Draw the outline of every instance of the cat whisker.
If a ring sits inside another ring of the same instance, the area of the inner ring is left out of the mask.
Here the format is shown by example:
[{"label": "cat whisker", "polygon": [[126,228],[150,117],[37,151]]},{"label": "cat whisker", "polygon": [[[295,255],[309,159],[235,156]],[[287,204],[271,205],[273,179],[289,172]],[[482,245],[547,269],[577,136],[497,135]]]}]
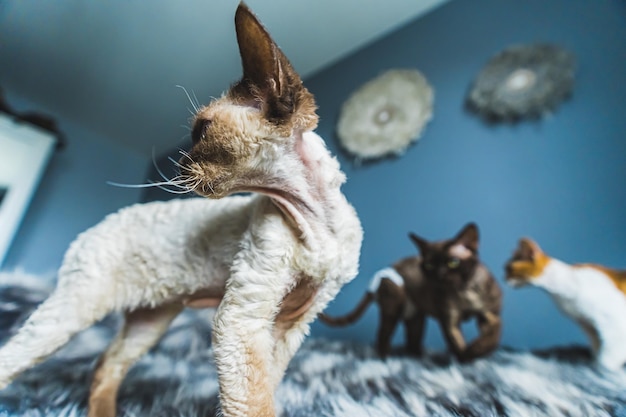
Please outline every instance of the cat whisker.
[{"label": "cat whisker", "polygon": [[203,191],[205,189],[204,185],[206,185],[211,192],[212,193],[214,194],[215,192],[211,184],[212,183],[206,182],[202,187]]},{"label": "cat whisker", "polygon": [[[202,178],[195,175],[189,176],[184,176],[180,175],[172,179],[176,181],[171,184],[181,189],[185,189],[189,192],[195,191],[200,185],[203,181]],[[187,169],[185,166],[181,168]]]},{"label": "cat whisker", "polygon": [[195,94],[195,93],[192,89],[192,94],[196,104],[195,108],[201,108],[200,103],[196,95]]},{"label": "cat whisker", "polygon": [[174,165],[182,170],[187,170],[189,169],[185,166],[181,164],[177,161],[171,157],[168,157],[168,158]]},{"label": "cat whisker", "polygon": [[[183,187],[190,191],[194,191],[202,185],[202,188],[204,188],[202,177],[202,173],[200,172],[198,167],[194,166],[187,166],[182,164],[178,161],[171,157],[167,158],[178,168],[183,172],[187,173],[185,180],[181,181],[179,184]],[[192,164],[196,164],[194,160],[188,152],[182,149],[179,149],[179,154],[190,161]],[[207,183],[206,185],[213,193],[214,191],[212,185]]]},{"label": "cat whisker", "polygon": [[172,194],[178,194],[180,195],[189,193],[189,192],[193,190],[190,190],[185,187],[179,187],[182,189],[176,190],[170,189],[163,186],[157,186],[157,188]]},{"label": "cat whisker", "polygon": [[119,183],[111,181],[106,181],[107,184],[113,186],[125,188],[147,188],[164,186],[169,185],[176,185],[171,182],[171,181],[167,181],[157,182],[153,182],[141,184],[129,184]]},{"label": "cat whisker", "polygon": [[[152,159],[153,165],[158,173],[165,182],[169,185],[174,187],[179,190],[175,190],[169,189],[161,185],[154,185],[158,188],[171,193],[182,194],[186,193],[190,191],[188,183],[189,183],[193,180],[190,178],[186,178],[181,175],[178,175],[172,178],[168,178],[162,171],[158,166],[156,162],[154,148],[152,150]],[[168,157],[169,160],[174,163],[175,166],[181,169],[185,169],[185,167],[180,164],[172,158]]]},{"label": "cat whisker", "polygon": [[155,154],[155,150],[153,146],[152,151],[152,161],[153,165],[157,172],[161,177],[163,179],[167,181],[171,181],[173,179],[169,179],[162,171],[158,166],[156,162]]},{"label": "cat whisker", "polygon": [[184,87],[180,85],[176,85],[177,88],[181,88],[184,92],[193,108],[195,112],[193,112],[189,111],[194,115],[198,112],[200,106],[195,103],[185,88],[186,87]]},{"label": "cat whisker", "polygon": [[182,149],[179,149],[179,154],[180,154],[187,158],[193,163],[195,162],[191,156],[188,152]]},{"label": "cat whisker", "polygon": [[201,181],[199,180],[197,180],[191,184],[186,186],[187,191],[190,192],[195,192],[195,191],[199,185],[199,184]]},{"label": "cat whisker", "polygon": [[[189,168],[181,164],[177,161],[171,157],[167,158],[181,171],[179,172],[187,171],[191,171]],[[193,186],[195,187],[190,187],[188,183],[190,183],[193,181],[192,177],[187,177],[181,184],[180,188],[185,188],[193,190],[197,185]],[[182,178],[182,175],[177,176]],[[201,180],[196,180],[199,181]]]},{"label": "cat whisker", "polygon": [[[153,154],[153,163],[155,168],[164,181],[155,182],[150,179],[148,183],[140,184],[129,184],[119,183],[111,181],[107,181],[108,186],[109,185],[125,188],[147,188],[156,187],[168,192],[179,193],[181,194],[189,192],[189,185],[194,179],[178,175],[169,179],[159,168],[157,165]],[[180,190],[172,190],[165,187],[169,186],[178,188]]]}]

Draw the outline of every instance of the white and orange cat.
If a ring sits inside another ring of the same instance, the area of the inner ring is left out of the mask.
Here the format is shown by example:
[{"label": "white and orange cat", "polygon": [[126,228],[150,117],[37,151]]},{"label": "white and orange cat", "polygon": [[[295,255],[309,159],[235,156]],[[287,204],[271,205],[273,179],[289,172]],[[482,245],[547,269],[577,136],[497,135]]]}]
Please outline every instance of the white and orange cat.
[{"label": "white and orange cat", "polygon": [[515,287],[531,284],[544,289],[550,294],[561,310],[579,324],[590,339],[592,352],[597,363],[602,367],[613,370],[620,369],[626,362],[626,272],[592,264],[579,264],[571,265],[546,255],[535,241],[525,238],[520,240],[517,248],[505,267],[507,282]]}]

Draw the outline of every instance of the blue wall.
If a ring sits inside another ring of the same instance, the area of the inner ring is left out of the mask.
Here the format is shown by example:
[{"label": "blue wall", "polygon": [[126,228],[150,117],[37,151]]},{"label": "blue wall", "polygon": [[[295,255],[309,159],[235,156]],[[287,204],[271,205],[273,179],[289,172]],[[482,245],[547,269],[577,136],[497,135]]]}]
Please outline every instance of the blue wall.
[{"label": "blue wall", "polygon": [[[59,117],[54,112],[14,95],[8,95],[7,102],[18,111],[36,111],[55,117],[67,140],[67,146],[53,155],[9,251],[2,268],[8,271],[19,269],[36,274],[53,274],[60,265],[65,251],[72,240],[81,232],[97,223],[106,215],[122,207],[139,201],[140,190],[118,188],[107,185],[106,180],[127,183],[138,183],[143,181],[148,162],[145,157],[111,144],[93,132]],[[11,86],[5,85],[9,92]]]},{"label": "blue wall", "polygon": [[[626,268],[626,3],[618,0],[471,0],[455,0],[348,57],[305,81],[318,100],[321,122],[318,131],[337,154],[349,180],[343,190],[359,212],[365,231],[360,274],[326,310],[335,315],[346,311],[356,304],[373,272],[401,257],[416,253],[407,236],[409,229],[431,240],[451,237],[469,220],[478,222],[482,236],[481,255],[504,288],[504,344],[516,347],[543,347],[586,342],[580,329],[559,313],[549,298],[538,289],[512,290],[503,284],[503,265],[521,236],[533,236],[550,255],[569,262],[594,262]],[[548,41],[564,46],[577,56],[578,68],[574,96],[543,121],[490,127],[463,109],[464,96],[474,76],[492,55],[511,44]],[[420,142],[401,157],[359,167],[338,149],[334,131],[341,104],[358,86],[388,69],[397,67],[416,68],[423,72],[435,89],[434,119],[427,127]],[[378,319],[376,310],[371,307],[366,316],[353,327],[337,330],[315,323],[312,335],[373,342]],[[427,334],[426,346],[437,350],[444,345],[438,329],[431,321]],[[399,331],[395,342],[403,340]]]}]

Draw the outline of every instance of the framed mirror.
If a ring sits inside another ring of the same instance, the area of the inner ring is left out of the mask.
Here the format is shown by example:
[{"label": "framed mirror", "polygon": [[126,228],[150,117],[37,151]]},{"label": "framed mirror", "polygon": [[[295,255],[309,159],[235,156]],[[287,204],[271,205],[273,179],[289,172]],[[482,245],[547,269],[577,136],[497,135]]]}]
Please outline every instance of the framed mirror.
[{"label": "framed mirror", "polygon": [[53,134],[29,124],[17,122],[12,118],[0,112],[0,266],[2,266],[11,243],[17,231],[57,142]]}]

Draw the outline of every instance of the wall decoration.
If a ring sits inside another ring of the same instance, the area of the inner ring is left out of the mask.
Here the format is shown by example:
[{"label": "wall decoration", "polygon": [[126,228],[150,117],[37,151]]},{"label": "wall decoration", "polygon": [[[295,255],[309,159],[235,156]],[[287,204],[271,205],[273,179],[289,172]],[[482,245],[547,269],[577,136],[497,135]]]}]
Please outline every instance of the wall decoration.
[{"label": "wall decoration", "polygon": [[54,135],[32,125],[19,122],[7,115],[0,113],[0,173],[0,265],[1,265],[31,199],[48,160],[58,142]]},{"label": "wall decoration", "polygon": [[432,116],[434,93],[426,79],[419,71],[411,69],[392,69],[366,83],[351,95],[342,106],[337,128],[337,132],[340,143],[346,150],[360,159],[372,159],[390,155],[401,155],[410,144],[419,138],[423,129]]},{"label": "wall decoration", "polygon": [[575,60],[572,54],[559,46],[547,44],[514,45],[505,49],[491,58],[475,79],[466,99],[467,107],[490,122],[513,122],[529,118],[538,118],[553,111],[562,101],[570,96],[573,88],[575,68]]}]

